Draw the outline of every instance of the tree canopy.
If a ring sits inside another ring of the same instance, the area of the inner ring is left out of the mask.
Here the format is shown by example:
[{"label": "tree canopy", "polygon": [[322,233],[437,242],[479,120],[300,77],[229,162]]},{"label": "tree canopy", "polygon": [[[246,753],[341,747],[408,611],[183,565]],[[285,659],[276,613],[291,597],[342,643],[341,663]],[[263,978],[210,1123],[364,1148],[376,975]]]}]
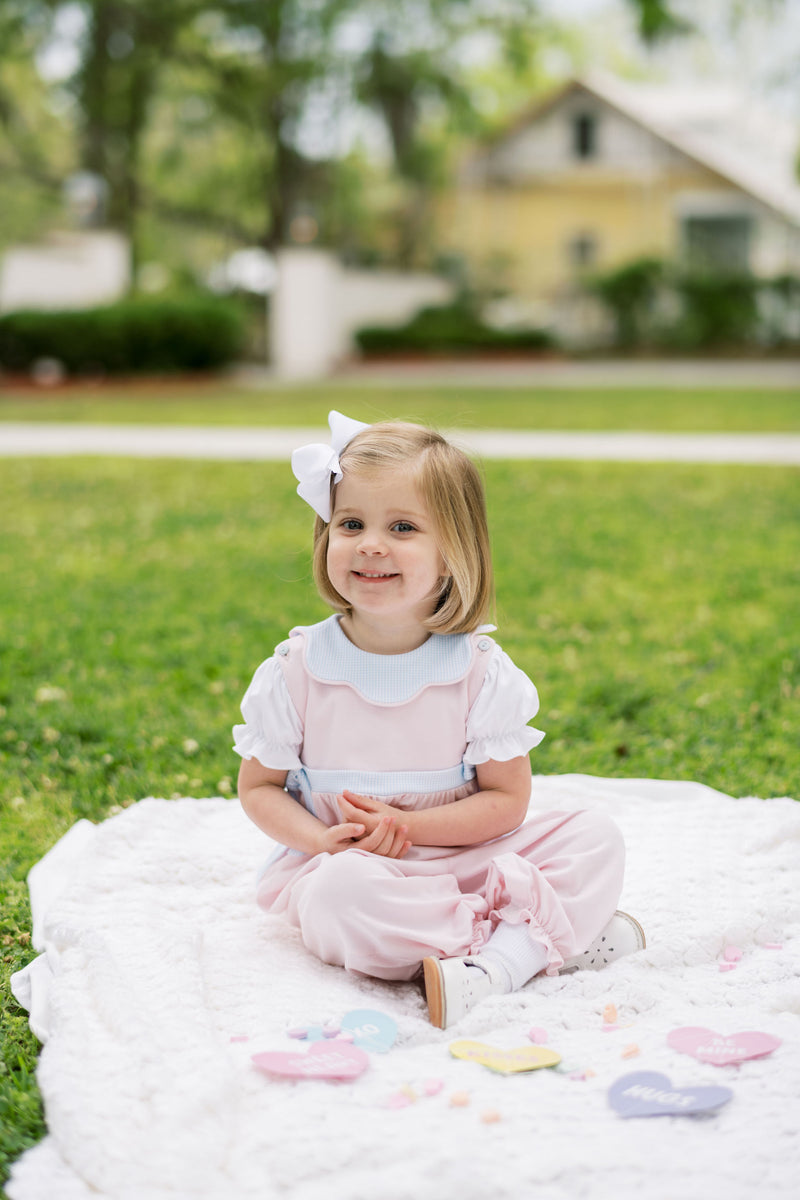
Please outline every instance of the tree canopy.
[{"label": "tree canopy", "polygon": [[[381,241],[375,215],[382,205],[392,213],[394,231],[385,248],[399,260],[412,262],[425,242],[426,208],[432,189],[445,178],[455,137],[479,133],[488,120],[482,99],[492,79],[534,80],[537,52],[558,37],[555,24],[543,17],[535,0],[47,0],[0,0],[0,197],[7,192],[9,213],[0,242],[23,236],[52,213],[67,175],[80,168],[106,181],[108,222],[126,232],[138,255],[150,253],[158,231],[178,225],[186,239],[209,237],[269,247],[314,236],[362,250]],[[687,29],[669,0],[628,0],[643,39],[653,41]],[[60,72],[42,71],[69,18],[75,23]]]}]

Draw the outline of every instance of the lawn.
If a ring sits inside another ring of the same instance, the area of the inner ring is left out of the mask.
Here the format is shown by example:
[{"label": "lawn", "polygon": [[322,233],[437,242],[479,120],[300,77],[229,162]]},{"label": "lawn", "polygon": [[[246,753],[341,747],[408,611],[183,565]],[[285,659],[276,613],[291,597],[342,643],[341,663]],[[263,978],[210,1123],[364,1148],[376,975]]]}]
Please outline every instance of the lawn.
[{"label": "lawn", "polygon": [[[33,864],[78,817],[97,821],[144,796],[233,795],[237,765],[229,734],[252,671],[293,624],[320,619],[326,611],[313,594],[309,572],[310,511],[297,499],[287,465],[103,460],[8,460],[0,473],[0,909],[4,1006],[0,1071],[0,1170],[44,1131],[33,1073],[37,1046],[8,990],[8,975],[32,957],[25,874]],[[734,795],[800,795],[800,647],[796,633],[800,580],[800,473],[789,469],[707,466],[497,462],[485,464],[497,567],[499,640],[539,686],[543,707],[536,723],[549,735],[534,753],[534,771],[699,780]],[[330,394],[284,410],[293,423],[320,419],[332,401]],[[474,425],[489,425],[490,406],[470,394],[463,403],[476,404]],[[766,397],[757,422],[778,420],[767,400],[789,404],[786,394]],[[354,416],[371,415],[361,391],[357,402],[339,401]]]},{"label": "lawn", "polygon": [[511,387],[506,388],[345,385],[334,381],[313,386],[251,390],[219,382],[130,384],[123,387],[74,387],[58,392],[0,390],[0,421],[61,421],[258,426],[325,425],[330,407],[367,422],[396,416],[441,427],[539,429],[779,432],[800,430],[800,388],[783,390],[679,389],[672,388],[578,389]]}]

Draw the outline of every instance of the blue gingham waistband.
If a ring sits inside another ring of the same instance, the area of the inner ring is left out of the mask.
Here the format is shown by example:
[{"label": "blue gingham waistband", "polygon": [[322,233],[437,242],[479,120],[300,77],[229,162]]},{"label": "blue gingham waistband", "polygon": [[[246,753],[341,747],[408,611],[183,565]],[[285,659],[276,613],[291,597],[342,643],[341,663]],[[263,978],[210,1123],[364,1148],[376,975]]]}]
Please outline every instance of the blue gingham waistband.
[{"label": "blue gingham waistband", "polygon": [[339,794],[345,789],[362,794],[384,797],[405,794],[426,794],[457,789],[474,778],[476,769],[470,764],[462,762],[453,767],[432,771],[386,772],[359,771],[347,769],[317,769],[305,767],[288,772],[286,787],[289,792],[301,796],[308,807],[309,793]]}]

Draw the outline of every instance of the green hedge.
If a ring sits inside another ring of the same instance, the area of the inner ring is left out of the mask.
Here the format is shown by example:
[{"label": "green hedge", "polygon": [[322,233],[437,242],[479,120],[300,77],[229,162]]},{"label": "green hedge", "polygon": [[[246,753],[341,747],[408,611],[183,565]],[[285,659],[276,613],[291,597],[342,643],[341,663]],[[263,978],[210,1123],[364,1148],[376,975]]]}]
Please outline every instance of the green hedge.
[{"label": "green hedge", "polygon": [[551,335],[543,330],[535,329],[513,330],[498,330],[484,324],[471,306],[461,303],[423,308],[405,325],[393,328],[365,327],[356,332],[356,343],[364,354],[419,353],[453,353],[479,351],[531,351],[551,348],[555,344]]},{"label": "green hedge", "polygon": [[683,350],[724,349],[793,345],[797,338],[797,307],[800,300],[800,278],[791,275],[763,278],[731,271],[694,270],[645,257],[586,280],[586,289],[601,300],[614,320],[614,345],[624,349],[643,347]]},{"label": "green hedge", "polygon": [[131,300],[89,310],[61,311],[17,311],[0,317],[0,367],[8,371],[27,371],[39,359],[57,359],[70,374],[199,371],[221,367],[240,354],[245,332],[243,315],[236,304],[202,296],[168,300]]}]

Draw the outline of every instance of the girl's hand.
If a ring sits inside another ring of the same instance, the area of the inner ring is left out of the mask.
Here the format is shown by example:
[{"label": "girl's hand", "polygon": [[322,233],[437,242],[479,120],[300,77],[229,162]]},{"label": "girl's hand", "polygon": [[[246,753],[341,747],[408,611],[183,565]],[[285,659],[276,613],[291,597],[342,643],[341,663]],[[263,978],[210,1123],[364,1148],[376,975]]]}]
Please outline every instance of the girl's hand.
[{"label": "girl's hand", "polygon": [[342,814],[352,822],[360,822],[365,828],[366,834],[356,842],[359,848],[391,858],[400,858],[406,854],[412,843],[407,837],[407,825],[397,825],[397,811],[390,806],[373,798],[346,791],[338,799]]},{"label": "girl's hand", "polygon": [[347,821],[362,823],[365,827],[368,834],[372,833],[377,827],[382,817],[387,817],[393,820],[397,817],[397,810],[379,800],[372,797],[361,795],[345,790],[337,799],[343,816]]},{"label": "girl's hand", "polygon": [[335,854],[351,847],[356,844],[359,838],[365,834],[366,830],[363,823],[343,823],[325,828],[320,841],[320,847],[318,853],[326,853]]},{"label": "girl's hand", "polygon": [[359,848],[385,857],[398,859],[405,856],[412,844],[407,838],[407,826],[396,826],[394,816],[382,816],[373,832],[365,835],[354,844]]}]

